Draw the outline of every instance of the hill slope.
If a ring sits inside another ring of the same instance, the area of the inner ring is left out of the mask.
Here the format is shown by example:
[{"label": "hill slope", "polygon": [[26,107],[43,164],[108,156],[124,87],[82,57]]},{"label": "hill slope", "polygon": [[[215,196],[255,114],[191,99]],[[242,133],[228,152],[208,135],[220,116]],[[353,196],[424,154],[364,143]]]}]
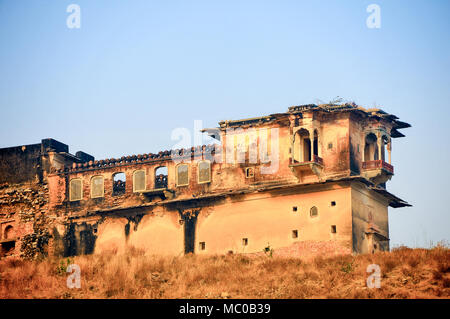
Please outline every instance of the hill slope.
[{"label": "hill slope", "polygon": [[[395,249],[391,252],[356,256],[320,257],[306,261],[296,258],[234,255],[228,256],[194,256],[164,257],[146,256],[140,251],[133,249],[125,255],[100,255],[82,256],[73,258],[68,262],[78,264],[81,270],[81,288],[68,289],[65,283],[69,274],[65,272],[68,260],[47,259],[43,261],[27,261],[15,259],[0,260],[0,298],[450,298],[450,250],[445,247],[439,246],[431,249],[411,249],[406,247]],[[381,288],[367,288],[366,281],[369,275],[366,271],[369,264],[378,264],[381,271]]]}]

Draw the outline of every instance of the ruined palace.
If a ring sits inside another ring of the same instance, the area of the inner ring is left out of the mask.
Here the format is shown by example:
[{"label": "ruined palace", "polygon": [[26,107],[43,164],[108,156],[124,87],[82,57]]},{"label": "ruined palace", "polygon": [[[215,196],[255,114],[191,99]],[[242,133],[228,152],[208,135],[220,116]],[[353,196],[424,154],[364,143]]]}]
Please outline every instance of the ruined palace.
[{"label": "ruined palace", "polygon": [[248,119],[221,121],[218,127],[201,130],[217,141],[211,145],[99,160],[84,152],[70,153],[67,145],[52,139],[43,139],[41,143],[0,149],[0,241],[1,257],[14,255],[29,258],[52,255],[67,256],[115,251],[120,253],[134,246],[149,254],[181,255],[186,253],[205,254],[254,253],[269,251],[295,255],[369,253],[379,250],[389,250],[388,206],[395,208],[411,205],[388,191],[386,185],[395,173],[391,157],[393,139],[405,136],[399,130],[411,126],[380,109],[367,109],[354,104],[294,105],[285,112]]}]

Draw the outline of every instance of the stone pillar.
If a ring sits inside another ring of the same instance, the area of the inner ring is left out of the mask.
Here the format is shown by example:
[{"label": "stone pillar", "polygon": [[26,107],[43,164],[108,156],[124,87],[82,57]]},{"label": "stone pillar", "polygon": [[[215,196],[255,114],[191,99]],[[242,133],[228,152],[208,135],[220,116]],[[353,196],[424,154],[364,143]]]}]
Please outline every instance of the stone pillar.
[{"label": "stone pillar", "polygon": [[388,159],[390,165],[391,163],[391,155],[392,141],[390,137],[387,145],[388,155]]},{"label": "stone pillar", "polygon": [[382,159],[381,156],[382,138],[382,137],[380,133],[379,132],[375,135],[377,136],[377,140],[376,143],[377,147],[376,151],[378,155],[378,160],[381,160]]},{"label": "stone pillar", "polygon": [[296,157],[296,151],[298,150],[295,150],[295,142],[296,134],[295,130],[292,130],[291,145],[290,159],[290,163],[293,164]]},{"label": "stone pillar", "polygon": [[318,155],[318,156],[322,158],[321,143],[321,136],[318,130],[317,139]]}]

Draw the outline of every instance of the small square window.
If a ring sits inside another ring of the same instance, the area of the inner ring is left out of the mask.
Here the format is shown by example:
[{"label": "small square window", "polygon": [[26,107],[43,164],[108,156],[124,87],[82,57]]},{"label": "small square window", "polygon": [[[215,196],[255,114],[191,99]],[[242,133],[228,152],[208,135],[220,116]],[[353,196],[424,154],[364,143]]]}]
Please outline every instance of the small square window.
[{"label": "small square window", "polygon": [[247,167],[245,170],[245,174],[246,178],[253,178],[254,176],[254,168],[252,167]]},{"label": "small square window", "polygon": [[243,246],[247,246],[248,244],[248,238],[243,238],[242,240],[242,244]]},{"label": "small square window", "polygon": [[297,206],[293,206],[292,209],[294,212],[298,211],[298,207]]},{"label": "small square window", "polygon": [[336,206],[336,201],[331,201],[331,206]]},{"label": "small square window", "polygon": [[200,242],[199,245],[199,249],[201,250],[205,250],[206,246],[206,243],[204,242]]},{"label": "small square window", "polygon": [[331,233],[333,233],[333,234],[337,232],[336,225],[331,225]]},{"label": "small square window", "polygon": [[292,238],[298,238],[298,230],[293,230],[292,233]]},{"label": "small square window", "polygon": [[332,149],[333,148],[333,144],[332,143],[328,143],[328,149]]}]

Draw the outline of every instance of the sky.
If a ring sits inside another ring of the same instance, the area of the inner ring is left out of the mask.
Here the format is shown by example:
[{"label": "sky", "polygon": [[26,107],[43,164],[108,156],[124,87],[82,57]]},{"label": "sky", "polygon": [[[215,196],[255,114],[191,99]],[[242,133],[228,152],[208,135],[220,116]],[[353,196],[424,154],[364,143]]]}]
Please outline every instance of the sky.
[{"label": "sky", "polygon": [[[388,184],[388,190],[412,204],[411,208],[389,208],[390,246],[428,247],[442,240],[450,241],[450,211],[448,202],[449,162],[450,40],[449,1],[405,1],[310,0],[306,1],[199,1],[51,0],[28,1],[0,0],[0,147],[38,143],[44,138],[53,138],[69,145],[71,154],[81,150],[101,159],[170,149],[177,142],[171,139],[172,130],[182,127],[193,130],[194,120],[201,120],[204,127],[215,127],[220,120],[247,118],[287,111],[288,106],[331,101],[338,96],[366,107],[378,107],[413,125],[402,131],[407,137],[393,140],[392,161],[396,174]],[[380,6],[380,28],[369,28],[366,22],[371,13],[366,10],[371,3]],[[80,28],[69,28],[67,6],[77,4],[80,9]]]}]

